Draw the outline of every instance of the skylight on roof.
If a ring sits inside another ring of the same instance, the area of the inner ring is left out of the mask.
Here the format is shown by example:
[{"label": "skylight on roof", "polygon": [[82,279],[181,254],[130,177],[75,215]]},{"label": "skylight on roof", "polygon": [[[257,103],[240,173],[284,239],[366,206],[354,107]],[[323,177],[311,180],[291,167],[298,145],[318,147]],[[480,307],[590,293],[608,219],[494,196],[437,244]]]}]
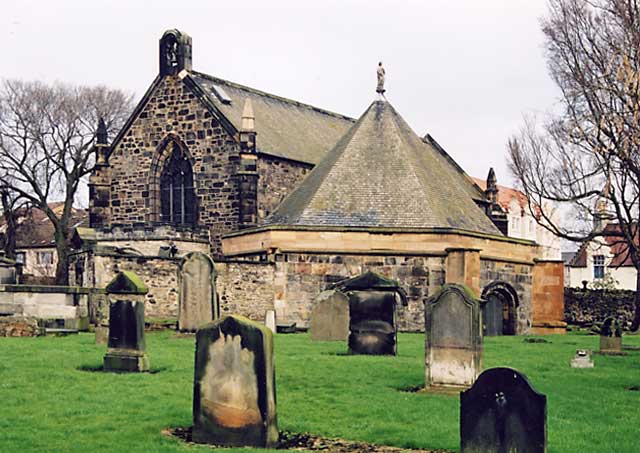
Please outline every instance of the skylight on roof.
[{"label": "skylight on roof", "polygon": [[212,85],[212,90],[213,92],[220,101],[225,104],[231,104],[232,100],[223,88],[218,85],[213,84],[215,85]]}]

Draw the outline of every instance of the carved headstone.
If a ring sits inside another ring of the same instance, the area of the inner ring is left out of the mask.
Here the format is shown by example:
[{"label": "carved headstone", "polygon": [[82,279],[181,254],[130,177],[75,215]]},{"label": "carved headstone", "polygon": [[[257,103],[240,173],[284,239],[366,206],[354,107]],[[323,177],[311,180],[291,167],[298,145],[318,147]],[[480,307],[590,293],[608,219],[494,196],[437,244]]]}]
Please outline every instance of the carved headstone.
[{"label": "carved headstone", "polygon": [[481,370],[482,351],[481,301],[473,296],[472,292],[465,286],[456,284],[445,284],[439,293],[426,300],[425,307],[426,363],[426,386],[471,386]]},{"label": "carved headstone", "polygon": [[493,453],[498,452],[543,453],[547,451],[546,420],[546,396],[537,392],[522,373],[510,368],[493,368],[485,371],[480,375],[472,387],[460,394],[460,433],[462,453]]},{"label": "carved headstone", "polygon": [[582,350],[578,349],[575,356],[571,361],[571,368],[594,368],[594,363],[591,357],[591,351],[587,350]]},{"label": "carved headstone", "polygon": [[134,273],[126,271],[118,273],[114,279],[107,285],[106,290],[110,303],[108,349],[104,359],[104,367],[105,371],[140,372],[149,370],[149,361],[146,351],[144,328],[144,296],[149,290]]},{"label": "carved headstone", "polygon": [[622,353],[622,330],[618,321],[612,317],[608,317],[603,323],[600,330],[600,353]]},{"label": "carved headstone", "polygon": [[193,412],[193,441],[201,443],[209,443],[224,446],[250,446],[266,448],[274,447],[278,442],[273,345],[273,334],[268,328],[243,317],[231,315],[199,328],[196,335],[196,351]]},{"label": "carved headstone", "polygon": [[201,326],[217,318],[215,295],[215,274],[213,261],[205,254],[198,252],[191,252],[184,257],[181,263],[179,273],[179,317],[178,324],[179,330],[195,332]]},{"label": "carved headstone", "polygon": [[367,271],[359,276],[338,282],[334,288],[346,294],[349,299],[349,336],[348,340],[349,354],[396,355],[397,351],[396,305],[399,298],[406,304],[406,295],[397,282],[386,278],[371,271]]},{"label": "carved headstone", "polygon": [[311,315],[310,334],[311,339],[315,341],[346,341],[349,335],[349,300],[347,296],[336,289],[322,291],[316,299],[314,303]]}]

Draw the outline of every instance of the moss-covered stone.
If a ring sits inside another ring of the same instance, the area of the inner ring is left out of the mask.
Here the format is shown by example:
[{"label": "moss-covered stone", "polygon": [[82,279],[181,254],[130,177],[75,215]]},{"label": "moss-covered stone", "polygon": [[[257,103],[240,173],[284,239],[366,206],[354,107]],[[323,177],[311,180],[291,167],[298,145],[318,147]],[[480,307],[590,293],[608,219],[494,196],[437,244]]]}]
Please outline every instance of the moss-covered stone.
[{"label": "moss-covered stone", "polygon": [[105,288],[106,292],[112,294],[147,294],[149,290],[148,288],[136,274],[130,271],[121,271],[114,278]]}]

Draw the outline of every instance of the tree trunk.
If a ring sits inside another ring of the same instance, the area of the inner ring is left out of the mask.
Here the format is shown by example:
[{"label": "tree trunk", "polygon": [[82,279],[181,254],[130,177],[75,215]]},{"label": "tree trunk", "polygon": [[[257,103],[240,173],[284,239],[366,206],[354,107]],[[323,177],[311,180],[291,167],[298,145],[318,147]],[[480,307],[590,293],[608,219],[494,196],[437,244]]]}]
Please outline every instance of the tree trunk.
[{"label": "tree trunk", "polygon": [[56,284],[66,286],[69,282],[68,262],[69,248],[69,242],[68,233],[65,228],[57,224],[55,234],[55,239],[57,255],[58,259],[56,267]]},{"label": "tree trunk", "polygon": [[634,319],[633,319],[631,327],[631,331],[637,331],[640,326],[640,269],[636,268],[637,277],[636,280],[635,305]]},{"label": "tree trunk", "polygon": [[4,244],[5,255],[11,259],[15,259],[16,255],[16,231],[17,227],[16,218],[16,214],[13,208],[8,191],[4,190],[0,195],[6,227],[6,238]]}]

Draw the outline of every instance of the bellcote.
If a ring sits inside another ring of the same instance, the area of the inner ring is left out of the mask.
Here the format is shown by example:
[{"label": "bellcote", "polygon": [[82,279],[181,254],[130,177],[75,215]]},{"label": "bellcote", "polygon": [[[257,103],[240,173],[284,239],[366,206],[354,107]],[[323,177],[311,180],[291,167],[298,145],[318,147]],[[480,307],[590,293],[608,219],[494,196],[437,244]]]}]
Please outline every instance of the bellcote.
[{"label": "bellcote", "polygon": [[168,75],[173,75],[177,74],[184,69],[188,71],[192,69],[192,40],[190,36],[176,29],[165,31],[159,42],[159,67],[161,76]]}]

